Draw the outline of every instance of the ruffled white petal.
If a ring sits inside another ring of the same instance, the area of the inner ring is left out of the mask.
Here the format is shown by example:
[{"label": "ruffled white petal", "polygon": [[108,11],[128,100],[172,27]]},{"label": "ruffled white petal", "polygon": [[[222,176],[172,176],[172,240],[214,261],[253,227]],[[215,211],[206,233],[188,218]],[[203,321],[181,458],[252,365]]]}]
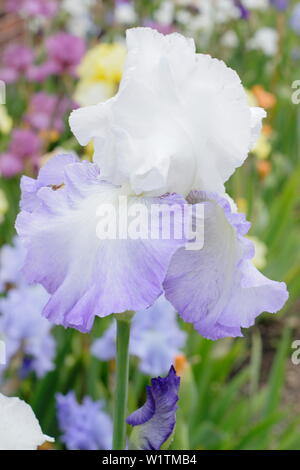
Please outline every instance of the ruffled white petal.
[{"label": "ruffled white petal", "polygon": [[31,408],[28,404],[16,397],[6,397],[0,393],[0,450],[35,450],[46,441],[53,442],[53,439],[43,434],[40,425]]},{"label": "ruffled white petal", "polygon": [[160,195],[169,192],[187,195],[191,189],[197,189],[224,193],[224,183],[244,160],[257,137],[264,112],[258,108],[251,110],[247,103],[246,94],[237,74],[222,62],[202,54],[196,54],[193,40],[185,38],[177,33],[165,36],[149,28],[137,28],[127,31],[128,57],[120,89],[116,96],[103,104],[76,110],[72,114],[70,120],[71,129],[81,144],[85,145],[93,138],[95,150],[94,160],[100,168],[103,178],[115,184],[130,184],[136,194]]}]

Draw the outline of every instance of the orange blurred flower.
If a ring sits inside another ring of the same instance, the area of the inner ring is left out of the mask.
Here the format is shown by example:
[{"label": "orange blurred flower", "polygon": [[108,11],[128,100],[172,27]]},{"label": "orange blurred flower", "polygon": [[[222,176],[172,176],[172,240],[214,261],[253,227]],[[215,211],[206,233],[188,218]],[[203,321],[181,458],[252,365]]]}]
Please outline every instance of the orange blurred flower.
[{"label": "orange blurred flower", "polygon": [[266,178],[269,174],[271,172],[272,166],[271,162],[268,160],[258,160],[256,163],[256,167],[259,175],[262,180]]},{"label": "orange blurred flower", "polygon": [[174,365],[177,375],[182,376],[188,366],[188,362],[186,356],[183,354],[179,354],[175,357],[175,361]]},{"label": "orange blurred flower", "polygon": [[271,125],[269,124],[264,124],[262,128],[262,132],[266,137],[270,137],[272,135],[273,129]]},{"label": "orange blurred flower", "polygon": [[275,106],[276,102],[277,101],[275,95],[265,90],[263,86],[261,85],[256,85],[252,87],[252,92],[254,95],[258,103],[258,105],[266,109],[269,109]]}]

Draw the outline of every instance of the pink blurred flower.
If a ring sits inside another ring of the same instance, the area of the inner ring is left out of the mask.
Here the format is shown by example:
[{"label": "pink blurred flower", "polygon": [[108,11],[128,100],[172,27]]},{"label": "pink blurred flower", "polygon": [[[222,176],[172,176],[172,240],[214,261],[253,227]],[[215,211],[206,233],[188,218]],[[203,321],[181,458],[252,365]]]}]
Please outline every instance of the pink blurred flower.
[{"label": "pink blurred flower", "polygon": [[54,35],[48,38],[46,42],[46,46],[48,53],[49,60],[53,67],[56,66],[58,73],[70,73],[74,74],[76,68],[79,64],[84,54],[86,49],[84,40],[82,38],[63,32]]},{"label": "pink blurred flower", "polygon": [[7,152],[0,154],[0,173],[5,177],[11,177],[19,173],[23,170],[26,161],[30,160],[33,165],[37,164],[40,151],[41,151],[41,140],[33,131],[25,129],[15,129],[12,133],[11,140]]},{"label": "pink blurred flower", "polygon": [[44,92],[39,92],[33,95],[29,108],[29,110],[25,116],[25,120],[34,128],[38,130],[43,130],[47,129],[49,130],[54,129],[61,133],[64,131],[64,117],[66,113],[74,109],[75,103],[67,97],[62,99],[55,95],[51,95]]},{"label": "pink blurred flower", "polygon": [[4,81],[7,84],[15,83],[18,79],[19,78],[19,74],[14,70],[9,68],[5,68],[5,67],[0,69],[0,80]]},{"label": "pink blurred flower", "polygon": [[149,27],[156,30],[161,33],[167,35],[177,31],[174,25],[170,24],[164,24],[150,20],[146,20],[144,23],[144,26]]},{"label": "pink blurred flower", "polygon": [[0,78],[7,83],[12,83],[16,81],[21,75],[26,73],[26,72],[33,62],[34,58],[33,50],[30,47],[18,44],[10,44],[4,51],[2,61],[3,66],[0,70]]},{"label": "pink blurred flower", "polygon": [[45,81],[49,76],[58,74],[59,70],[55,63],[48,61],[47,61],[40,65],[33,65],[28,68],[26,75],[28,79],[28,80],[41,83]]},{"label": "pink blurred flower", "polygon": [[65,73],[73,75],[76,75],[76,68],[79,64],[84,54],[86,49],[84,40],[81,38],[67,33],[61,32],[50,37],[46,40],[47,58],[45,62],[39,65],[31,65],[28,69],[26,75],[30,81],[42,82],[52,75],[60,75]]},{"label": "pink blurred flower", "polygon": [[41,146],[41,142],[39,138],[33,131],[26,129],[15,129],[12,134],[11,142],[9,148],[12,153],[23,159],[31,157],[39,153]]},{"label": "pink blurred flower", "polygon": [[5,5],[6,11],[11,12],[18,12],[25,16],[39,16],[47,18],[53,18],[57,12],[58,8],[57,0],[7,0]]},{"label": "pink blurred flower", "polygon": [[23,164],[22,160],[15,155],[14,155],[10,153],[2,153],[4,154],[0,154],[0,173],[3,177],[8,178],[12,177],[21,172],[23,168]]}]

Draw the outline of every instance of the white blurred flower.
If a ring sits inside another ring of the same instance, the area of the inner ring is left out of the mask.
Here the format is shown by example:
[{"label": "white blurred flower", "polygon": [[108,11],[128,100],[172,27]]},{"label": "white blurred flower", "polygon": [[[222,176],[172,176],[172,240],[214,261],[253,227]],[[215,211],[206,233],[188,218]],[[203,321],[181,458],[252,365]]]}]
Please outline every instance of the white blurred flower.
[{"label": "white blurred flower", "polygon": [[180,23],[185,24],[187,28],[191,33],[195,33],[196,31],[200,31],[208,33],[211,32],[216,24],[222,24],[228,21],[240,18],[240,10],[234,3],[232,0],[187,0],[189,1],[181,0],[177,0],[178,6],[192,6],[198,9],[198,13],[190,13],[188,10],[180,9],[176,12],[176,18]]},{"label": "white blurred flower", "polygon": [[174,17],[175,7],[174,2],[171,0],[166,0],[161,4],[160,8],[156,11],[154,15],[154,19],[160,24],[165,25],[170,25],[173,21]]},{"label": "white blurred flower", "polygon": [[175,17],[176,21],[183,25],[188,25],[192,19],[193,17],[192,13],[190,11],[182,9],[181,9],[175,13]]},{"label": "white blurred flower", "polygon": [[0,132],[4,134],[9,134],[9,133],[11,130],[13,125],[13,121],[11,117],[9,115],[7,111],[7,109],[5,105],[0,104]]},{"label": "white blurred flower", "polygon": [[205,0],[198,0],[198,7],[200,12],[200,16],[204,19],[202,21],[212,25],[215,24],[220,24],[225,23],[230,20],[240,18],[240,10],[236,6],[233,1],[223,0],[213,0],[209,1]]},{"label": "white blurred flower", "polygon": [[256,31],[256,32],[252,38],[248,43],[248,49],[260,50],[266,55],[272,57],[277,53],[278,47],[278,32],[274,29],[269,27],[265,27]]},{"label": "white blurred flower", "polygon": [[117,23],[130,25],[135,23],[137,19],[137,15],[134,6],[135,5],[131,2],[117,2],[114,12],[115,16],[115,20]]},{"label": "white blurred flower", "polygon": [[243,6],[244,6],[249,9],[259,9],[264,10],[268,8],[269,6],[269,1],[267,0],[243,0]]},{"label": "white blurred flower", "polygon": [[224,183],[243,162],[257,140],[265,112],[260,108],[252,108],[248,106],[246,93],[237,74],[222,62],[207,55],[195,53],[194,41],[186,38],[177,33],[165,36],[149,28],[135,28],[127,31],[128,56],[119,91],[112,99],[94,106],[82,108],[73,112],[70,119],[71,128],[80,143],[85,146],[94,138],[94,160],[101,169],[102,178],[116,184],[129,184],[135,194],[161,195],[170,192],[186,195],[193,189],[224,192]]},{"label": "white blurred flower", "polygon": [[53,439],[43,434],[40,425],[31,408],[28,404],[16,397],[6,397],[0,393],[0,450],[35,450],[46,441],[53,442]]},{"label": "white blurred flower", "polygon": [[71,0],[63,0],[62,3],[61,7],[64,11],[73,16],[76,16],[85,15],[89,13],[91,8],[95,5],[96,1],[97,0],[82,0],[75,2],[77,1]]},{"label": "white blurred flower", "polygon": [[221,44],[226,47],[230,48],[234,48],[238,45],[239,41],[237,34],[232,30],[228,30],[221,38]]},{"label": "white blurred flower", "polygon": [[69,32],[78,36],[82,37],[86,37],[87,34],[92,32],[95,26],[92,20],[91,12],[91,8],[96,4],[96,0],[82,0],[78,1],[70,0],[63,0],[61,5],[61,9],[66,12],[69,16],[67,23],[67,27]]}]

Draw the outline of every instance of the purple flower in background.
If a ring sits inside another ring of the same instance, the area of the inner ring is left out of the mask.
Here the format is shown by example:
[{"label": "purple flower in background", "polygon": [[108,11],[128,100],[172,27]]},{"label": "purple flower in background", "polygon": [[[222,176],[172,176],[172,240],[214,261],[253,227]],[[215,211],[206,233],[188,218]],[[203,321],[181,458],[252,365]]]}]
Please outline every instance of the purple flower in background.
[{"label": "purple flower in background", "polygon": [[20,13],[25,16],[31,16],[33,17],[38,16],[48,18],[52,18],[57,13],[58,7],[56,0],[7,0],[5,5],[6,11],[11,12],[16,12]]},{"label": "purple flower in background", "polygon": [[68,33],[62,32],[54,35],[50,37],[46,40],[46,47],[50,64],[53,64],[53,68],[57,74],[68,73],[74,74],[85,52],[85,41],[81,38]]},{"label": "purple flower in background", "polygon": [[290,19],[290,25],[293,30],[298,34],[300,34],[300,3],[297,3],[294,8]]},{"label": "purple flower in background", "polygon": [[51,325],[48,321],[41,316],[41,312],[49,298],[48,293],[40,286],[27,286],[23,286],[9,290],[7,296],[0,299],[0,337],[4,339],[6,346],[6,352],[7,366],[14,355],[22,351],[24,354],[23,362],[20,373],[23,376],[30,371],[34,371],[41,378],[44,374],[53,369],[53,362],[55,354],[55,343],[53,338],[50,333]]},{"label": "purple flower in background", "polygon": [[5,177],[10,177],[22,171],[27,161],[30,161],[34,166],[38,166],[38,158],[40,154],[42,144],[40,138],[32,130],[16,128],[12,133],[11,138],[7,152],[0,154],[0,173]]},{"label": "purple flower in background", "polygon": [[75,107],[73,102],[68,98],[61,98],[55,95],[51,95],[42,91],[33,95],[29,106],[29,110],[25,116],[25,120],[34,128],[38,130],[54,129],[61,133],[64,129],[64,117],[66,113]]},{"label": "purple flower in background", "polygon": [[57,415],[60,428],[63,434],[61,438],[68,450],[107,450],[111,449],[112,443],[112,422],[110,416],[103,410],[104,404],[101,400],[94,402],[90,397],[86,396],[81,405],[77,401],[74,392],[69,392],[66,396],[59,394],[56,396],[57,404]]},{"label": "purple flower in background", "polygon": [[18,44],[10,44],[5,50],[3,56],[3,62],[5,66],[15,69],[18,73],[24,72],[27,68],[32,63],[34,58],[32,49],[26,46]]},{"label": "purple flower in background", "polygon": [[[185,344],[186,334],[179,327],[176,320],[176,312],[172,305],[162,295],[153,305],[146,310],[140,311],[135,314],[132,321],[131,334],[129,350],[131,355],[136,356],[140,359],[139,367],[141,371],[148,375],[152,374],[157,375],[166,373],[177,355]],[[114,359],[116,352],[116,328],[114,322],[103,335],[103,336],[95,341],[92,347],[92,354],[96,357],[102,360]]]},{"label": "purple flower in background", "polygon": [[280,11],[283,11],[287,9],[289,5],[289,0],[270,0],[270,4],[275,8]]},{"label": "purple flower in background", "polygon": [[40,315],[49,298],[48,293],[40,286],[28,286],[22,274],[21,269],[26,253],[22,244],[19,238],[15,237],[13,241],[13,245],[4,245],[0,251],[0,292],[8,290],[7,296],[0,299],[0,337],[4,339],[6,344],[7,364],[17,352],[23,351],[24,355],[20,373],[22,376],[33,370],[40,377],[53,368],[53,361],[55,353],[55,343],[53,338],[50,333],[51,325]]},{"label": "purple flower in background", "polygon": [[34,57],[32,49],[26,46],[17,44],[10,44],[5,50],[3,54],[2,65],[0,72],[0,79],[4,80],[7,83],[12,83],[19,79],[21,75],[26,73],[28,69],[31,65],[33,61]]},{"label": "purple flower in background", "polygon": [[139,409],[130,415],[127,419],[127,423],[135,427],[130,439],[130,447],[139,450],[159,450],[164,443],[170,438],[174,430],[176,422],[176,415],[180,377],[177,376],[174,367],[172,366],[167,377],[163,378],[160,377],[151,379],[151,386],[147,386],[147,399],[144,405]]},{"label": "purple flower in background", "polygon": [[26,74],[27,78],[32,81],[42,82],[52,75],[60,75],[65,73],[67,74],[76,75],[76,69],[80,62],[85,52],[85,42],[82,38],[63,32],[50,36],[46,41],[47,58],[45,62],[39,65],[34,64],[29,67]]},{"label": "purple flower in background", "polygon": [[13,245],[5,245],[1,248],[0,253],[0,291],[1,293],[8,288],[20,286],[25,284],[25,280],[21,270],[25,257],[26,253],[19,237],[15,237],[13,241]]},{"label": "purple flower in background", "polygon": [[23,161],[17,156],[10,153],[3,153],[1,154],[0,155],[0,175],[6,178],[10,178],[14,176],[22,171],[24,166]]},{"label": "purple flower in background", "polygon": [[234,2],[235,6],[239,9],[240,13],[242,19],[248,20],[250,16],[250,10],[244,6],[242,0],[234,0]]},{"label": "purple flower in background", "polygon": [[12,138],[10,143],[9,150],[20,158],[26,159],[27,158],[32,158],[37,155],[40,151],[41,147],[41,142],[39,138],[33,131],[26,129],[15,129],[12,134]]},{"label": "purple flower in background", "polygon": [[172,33],[176,31],[176,27],[174,25],[170,24],[163,24],[150,20],[145,20],[144,22],[144,26],[147,27],[154,29],[163,34],[168,34]]},{"label": "purple flower in background", "polygon": [[45,81],[49,76],[54,75],[58,73],[58,69],[55,63],[48,61],[47,61],[42,64],[38,65],[34,65],[34,64],[29,67],[26,73],[26,76],[30,81],[35,82],[41,83]]}]

